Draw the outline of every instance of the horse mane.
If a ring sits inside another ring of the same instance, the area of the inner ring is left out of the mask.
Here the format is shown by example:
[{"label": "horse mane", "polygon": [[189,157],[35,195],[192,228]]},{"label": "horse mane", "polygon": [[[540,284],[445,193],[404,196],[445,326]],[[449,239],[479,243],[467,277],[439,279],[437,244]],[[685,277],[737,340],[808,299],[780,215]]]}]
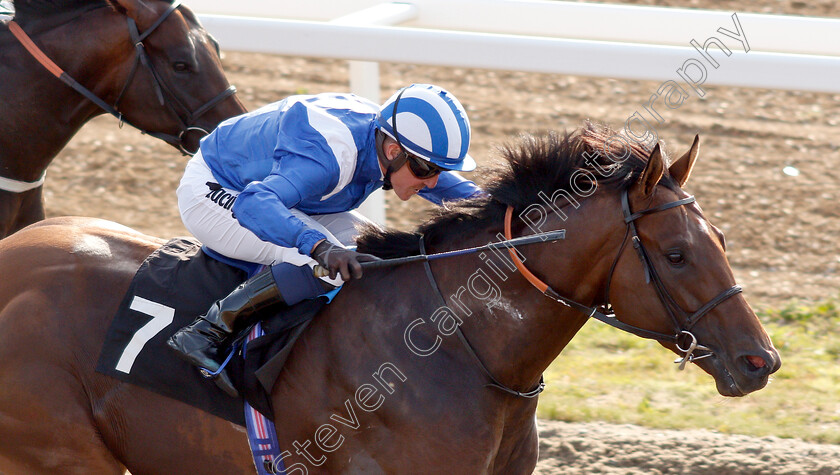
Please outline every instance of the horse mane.
[{"label": "horse mane", "polygon": [[[467,238],[485,230],[489,223],[502,223],[507,206],[513,206],[515,216],[534,203],[544,203],[540,196],[551,196],[559,189],[573,194],[571,179],[576,170],[585,170],[596,176],[598,186],[621,190],[630,186],[645,168],[650,151],[634,140],[623,140],[630,147],[628,159],[617,162],[606,156],[621,157],[628,152],[622,148],[622,141],[613,139],[615,135],[627,136],[612,130],[608,126],[587,121],[578,130],[562,133],[550,132],[538,135],[522,134],[516,144],[506,144],[501,147],[502,165],[490,170],[483,189],[488,196],[465,200],[440,207],[432,217],[413,232],[406,232],[372,226],[363,229],[357,240],[358,251],[386,258],[395,258],[419,254],[418,242],[421,235],[427,246],[432,247],[446,240]],[[667,175],[663,178],[667,187],[676,187],[676,183]]]},{"label": "horse mane", "polygon": [[14,0],[13,4],[15,12],[15,21],[21,24],[33,21],[50,18],[59,15],[63,16],[76,13],[82,13],[94,9],[109,6],[114,7],[113,3],[109,0]]}]

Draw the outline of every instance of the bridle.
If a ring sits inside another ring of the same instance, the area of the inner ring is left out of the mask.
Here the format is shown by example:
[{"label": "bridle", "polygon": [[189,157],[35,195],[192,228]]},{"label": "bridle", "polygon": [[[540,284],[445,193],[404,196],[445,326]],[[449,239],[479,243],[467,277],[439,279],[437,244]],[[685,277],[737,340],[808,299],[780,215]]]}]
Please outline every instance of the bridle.
[{"label": "bridle", "polygon": [[[73,79],[40,50],[23,30],[13,20],[8,23],[9,29],[31,55],[53,75],[107,112],[119,119],[121,125],[126,123],[146,134],[176,145],[184,155],[192,155],[197,151],[185,149],[184,140],[187,133],[195,131],[208,135],[209,131],[193,124],[204,114],[235,93],[237,89],[232,85],[192,112],[179,100],[154,67],[143,42],[148,37],[181,5],[181,0],[175,0],[159,18],[143,33],[139,32],[135,21],[127,16],[128,29],[135,48],[135,58],[129,75],[114,104],[110,105]],[[134,78],[140,64],[144,66],[151,74],[158,103],[172,112],[180,124],[181,132],[177,135],[147,131],[127,121],[118,108],[120,102]]]},{"label": "bridle", "polygon": [[[699,320],[724,301],[742,291],[741,286],[735,285],[717,295],[694,312],[687,312],[679,306],[671,295],[657,271],[637,232],[636,221],[641,217],[696,202],[695,197],[691,196],[633,213],[629,204],[628,191],[624,189],[621,196],[621,203],[626,229],[622,243],[609,271],[605,293],[606,303],[598,307],[587,306],[560,295],[526,268],[513,249],[508,249],[516,266],[526,279],[546,296],[567,306],[614,327],[641,337],[674,344],[683,355],[675,361],[682,370],[687,363],[706,358],[714,354],[710,348],[699,344],[697,338],[691,331]],[[609,302],[609,287],[618,262],[630,241],[644,267],[646,283],[653,283],[659,298],[673,322],[675,330],[673,334],[662,333],[630,325],[618,320]],[[513,208],[508,206],[505,219],[505,237],[510,239]],[[705,353],[698,356],[693,353],[698,350]]]},{"label": "bridle", "polygon": [[[684,311],[671,295],[657,271],[637,232],[636,221],[641,217],[696,202],[694,196],[688,197],[649,208],[633,213],[630,207],[628,192],[626,188],[621,195],[621,203],[626,229],[622,242],[610,268],[604,294],[605,303],[599,306],[587,306],[561,295],[531,272],[519,257],[514,245],[554,242],[565,237],[565,230],[544,233],[513,239],[512,234],[512,219],[514,208],[508,205],[504,222],[504,242],[497,243],[507,248],[516,267],[531,284],[546,296],[564,305],[616,328],[631,333],[640,337],[673,344],[684,355],[675,361],[682,371],[688,363],[715,355],[710,348],[699,344],[692,330],[699,320],[724,301],[742,291],[741,286],[735,285],[722,292],[692,313]],[[674,333],[670,334],[653,331],[627,324],[617,319],[609,301],[609,290],[614,272],[628,242],[631,242],[644,268],[646,284],[653,282],[659,298],[674,323]],[[416,256],[363,263],[363,268],[375,268],[421,261],[440,308],[447,305],[429,264],[430,260],[457,256],[495,246],[484,246],[430,255],[426,254],[424,240],[421,234],[419,241],[420,256]],[[510,388],[497,380],[476,353],[459,324],[454,329],[464,348],[475,364],[490,381],[487,386],[521,398],[535,398],[543,391],[545,384],[542,376],[534,389],[523,392]],[[702,351],[702,355],[695,355],[695,351]]]}]

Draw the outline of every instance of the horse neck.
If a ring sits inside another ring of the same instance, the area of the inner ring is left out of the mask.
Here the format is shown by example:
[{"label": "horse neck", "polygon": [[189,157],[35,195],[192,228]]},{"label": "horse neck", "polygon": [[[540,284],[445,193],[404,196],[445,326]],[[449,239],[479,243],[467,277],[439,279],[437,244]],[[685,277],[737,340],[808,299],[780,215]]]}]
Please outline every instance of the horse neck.
[{"label": "horse neck", "polygon": [[[4,175],[25,181],[33,181],[39,178],[51,161],[87,121],[103,112],[98,107],[52,75],[15,41],[4,36],[5,49],[10,52],[8,61],[0,61],[0,74],[7,89],[16,92],[12,95],[0,95],[0,128],[6,132],[0,136],[0,167]],[[107,101],[113,101],[118,93],[118,78],[113,74],[103,74],[97,69],[114,63],[115,58],[109,56],[110,44],[127,36],[124,26],[113,21],[103,20],[102,15],[117,15],[112,10],[102,8],[82,15],[55,28],[43,30],[35,20],[28,21],[25,30],[36,32],[31,37],[46,55],[69,75]],[[19,137],[33,137],[37,140],[21,141]]]},{"label": "horse neck", "polygon": [[[507,252],[488,251],[482,254],[475,254],[432,264],[432,269],[448,307],[464,321],[460,327],[482,361],[496,379],[510,387],[522,391],[533,388],[548,365],[556,358],[586,321],[587,316],[547,298],[514,268]],[[566,220],[543,230],[566,229],[567,238],[561,241],[524,246],[519,249],[525,259],[524,264],[562,295],[591,306],[603,292],[613,255],[611,250],[619,248],[621,234],[615,231],[620,222],[620,210],[605,208],[605,203],[616,208],[616,200],[593,197],[582,200],[579,210],[569,208]],[[501,231],[500,223],[494,223],[485,232],[467,242],[457,240],[457,247],[473,247],[497,241],[496,234]],[[599,219],[606,212],[609,218]]]}]

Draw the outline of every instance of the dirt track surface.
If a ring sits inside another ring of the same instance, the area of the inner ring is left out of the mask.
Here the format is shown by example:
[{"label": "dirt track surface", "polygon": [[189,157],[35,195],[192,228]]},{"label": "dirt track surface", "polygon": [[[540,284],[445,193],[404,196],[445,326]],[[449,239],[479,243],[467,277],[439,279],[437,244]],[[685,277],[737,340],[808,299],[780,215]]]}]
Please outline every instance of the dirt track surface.
[{"label": "dirt track surface", "polygon": [[[840,95],[738,88],[708,87],[704,100],[693,94],[678,110],[662,111],[664,122],[656,130],[671,154],[683,153],[696,133],[701,135],[701,156],[686,190],[696,195],[707,216],[726,233],[729,259],[749,301],[756,307],[777,306],[794,299],[813,301],[837,295],[840,284],[840,227],[838,149],[840,145]],[[570,424],[542,421],[540,474],[612,473],[617,474],[769,474],[840,473],[840,448],[771,438],[758,439],[699,431],[674,432],[601,424]],[[474,138],[471,152],[484,167],[494,160],[493,148],[523,132],[574,129],[586,118],[618,126],[643,106],[661,82],[630,81],[497,71],[433,68],[402,64],[382,64],[382,99],[401,86],[415,82],[436,83],[454,92],[469,110]],[[119,130],[114,119],[100,116],[81,131],[49,169],[46,190],[48,215],[85,215],[111,219],[154,235],[169,237],[186,233],[177,214],[174,192],[187,159],[164,144],[129,129]],[[291,94],[348,90],[346,62],[279,57],[231,52],[224,57],[227,72],[247,107],[251,109]],[[834,2],[771,1],[745,2],[688,0],[637,3],[813,15],[840,16]],[[418,202],[403,203],[390,196],[387,203],[390,225],[408,229],[421,221],[428,206]],[[784,174],[785,167],[795,167],[799,176]],[[687,32],[686,40],[703,35],[708,32]]]},{"label": "dirt track surface", "polygon": [[758,438],[723,434],[702,430],[676,431],[655,430],[629,425],[615,425],[600,423],[569,423],[553,421],[540,421],[540,460],[536,473],[543,475],[580,475],[587,474],[636,475],[795,475],[812,474],[827,475],[840,473],[840,446],[811,444],[772,437]]}]

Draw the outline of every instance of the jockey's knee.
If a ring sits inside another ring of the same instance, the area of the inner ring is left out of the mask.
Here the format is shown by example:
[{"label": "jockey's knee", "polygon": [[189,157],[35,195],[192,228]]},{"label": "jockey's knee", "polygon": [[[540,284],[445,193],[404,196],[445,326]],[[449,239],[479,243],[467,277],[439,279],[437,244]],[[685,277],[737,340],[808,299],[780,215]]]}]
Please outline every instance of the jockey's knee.
[{"label": "jockey's knee", "polygon": [[[332,290],[342,284],[341,279],[328,279],[323,280],[315,277],[312,268],[307,265],[299,266],[289,263],[279,263],[271,266],[271,270],[277,286],[283,298],[287,305],[293,305],[303,300],[316,297]],[[333,281],[339,281],[334,284]]]}]

